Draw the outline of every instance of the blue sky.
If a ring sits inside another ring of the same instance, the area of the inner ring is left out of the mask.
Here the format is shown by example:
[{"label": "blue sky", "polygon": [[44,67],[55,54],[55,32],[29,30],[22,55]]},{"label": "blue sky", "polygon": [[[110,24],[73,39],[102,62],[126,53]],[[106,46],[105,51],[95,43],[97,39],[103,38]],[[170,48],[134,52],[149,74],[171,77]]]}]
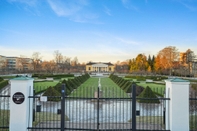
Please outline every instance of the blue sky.
[{"label": "blue sky", "polygon": [[30,58],[34,52],[40,52],[44,60],[50,60],[54,59],[53,52],[58,49],[63,55],[72,58],[77,57],[80,62],[96,61],[109,62],[124,61],[128,59],[135,58],[139,53],[143,53],[146,55],[157,55],[158,51],[167,46],[175,46],[181,52],[191,49],[197,55],[197,0],[0,0],[0,55],[11,56],[18,56],[22,55]]}]

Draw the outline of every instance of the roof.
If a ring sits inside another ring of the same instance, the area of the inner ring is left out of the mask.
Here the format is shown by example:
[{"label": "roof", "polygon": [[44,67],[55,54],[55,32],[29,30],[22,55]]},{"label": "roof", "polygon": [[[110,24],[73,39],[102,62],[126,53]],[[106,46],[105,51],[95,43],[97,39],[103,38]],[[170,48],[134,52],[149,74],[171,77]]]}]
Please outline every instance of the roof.
[{"label": "roof", "polygon": [[167,79],[167,81],[174,82],[189,82],[189,80],[186,80],[178,78],[173,78],[175,79]]},{"label": "roof", "polygon": [[90,62],[85,65],[87,65],[100,64],[105,64],[111,66],[112,64],[112,66],[114,65],[110,62],[107,63],[103,62]]}]

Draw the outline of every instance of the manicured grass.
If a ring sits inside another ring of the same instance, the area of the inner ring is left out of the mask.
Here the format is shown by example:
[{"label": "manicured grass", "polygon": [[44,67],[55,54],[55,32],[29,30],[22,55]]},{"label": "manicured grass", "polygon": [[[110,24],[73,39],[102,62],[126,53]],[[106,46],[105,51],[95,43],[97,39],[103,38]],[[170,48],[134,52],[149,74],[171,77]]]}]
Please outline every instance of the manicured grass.
[{"label": "manicured grass", "polygon": [[34,85],[35,92],[36,94],[44,91],[51,86],[55,86],[58,82],[59,81],[49,81],[51,82],[44,81],[46,82],[35,82]]},{"label": "manicured grass", "polygon": [[[104,98],[127,98],[128,96],[124,91],[120,89],[120,87],[115,84],[110,78],[100,78],[102,94],[103,99]],[[73,97],[86,97],[93,98],[94,96],[94,94],[97,90],[98,92],[98,84],[99,78],[92,78],[94,77],[90,78],[74,91],[70,96]]]},{"label": "manicured grass", "polygon": [[[162,125],[163,123],[163,116],[137,116],[136,118],[136,122],[139,123],[144,123],[157,124]],[[132,119],[128,121],[128,122],[132,122]]]},{"label": "manicured grass", "polygon": [[159,94],[164,95],[165,87],[165,85],[153,83],[139,82],[141,83],[138,83],[136,84],[145,88],[148,86],[152,89],[151,90]]},{"label": "manicured grass", "polygon": [[190,130],[197,130],[197,115],[190,115]]},{"label": "manicured grass", "polygon": [[[33,126],[35,126],[40,123],[42,122],[49,121],[61,121],[61,115],[60,114],[58,115],[57,113],[43,112],[36,112],[35,115],[35,121],[33,122]],[[65,114],[65,121],[69,121],[68,115],[67,117]]]},{"label": "manicured grass", "polygon": [[[8,127],[9,125],[9,121],[10,111],[8,110],[0,110],[0,127]],[[2,129],[0,128],[1,131],[6,131],[9,129]]]},{"label": "manicured grass", "polygon": [[[61,120],[61,116],[60,114],[58,115],[57,113],[43,112],[36,112],[35,115],[35,121],[33,122],[33,126],[35,126],[41,122],[50,121],[59,121]],[[8,110],[0,110],[0,127],[7,127],[9,126],[9,119],[10,111]],[[69,121],[68,115],[67,117],[65,114],[65,121]],[[9,129],[2,129],[0,128],[0,131],[6,131]]]}]

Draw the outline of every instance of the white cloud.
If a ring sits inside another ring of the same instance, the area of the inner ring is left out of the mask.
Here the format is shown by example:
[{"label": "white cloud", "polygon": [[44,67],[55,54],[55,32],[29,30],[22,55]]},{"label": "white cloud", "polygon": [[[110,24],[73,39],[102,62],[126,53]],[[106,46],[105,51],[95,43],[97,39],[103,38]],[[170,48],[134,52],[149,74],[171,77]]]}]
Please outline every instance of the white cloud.
[{"label": "white cloud", "polygon": [[130,9],[135,11],[139,11],[138,7],[137,7],[133,5],[132,5],[130,0],[121,0],[124,7],[128,9]]},{"label": "white cloud", "polygon": [[20,3],[25,4],[29,6],[36,6],[38,0],[7,0],[8,2],[12,3],[16,2],[14,3]]},{"label": "white cloud", "polygon": [[118,37],[116,39],[120,41],[121,43],[125,44],[134,45],[138,45],[139,43],[135,41],[130,40]]},{"label": "white cloud", "polygon": [[181,4],[191,11],[197,11],[197,7],[195,7],[191,5],[187,4],[183,2],[180,2]]},{"label": "white cloud", "polygon": [[89,4],[87,0],[54,0],[49,0],[47,1],[50,7],[54,12],[57,16],[62,17],[66,17],[70,20],[75,22],[86,23],[94,23],[98,24],[101,23],[97,21],[97,20],[99,16],[96,14],[88,10],[88,8]]},{"label": "white cloud", "polygon": [[107,15],[111,16],[111,11],[108,7],[104,6],[104,11]]},{"label": "white cloud", "polygon": [[197,11],[197,6],[195,6],[197,3],[197,1],[195,0],[175,0],[173,1],[177,2],[181,4],[186,8],[191,11]]}]

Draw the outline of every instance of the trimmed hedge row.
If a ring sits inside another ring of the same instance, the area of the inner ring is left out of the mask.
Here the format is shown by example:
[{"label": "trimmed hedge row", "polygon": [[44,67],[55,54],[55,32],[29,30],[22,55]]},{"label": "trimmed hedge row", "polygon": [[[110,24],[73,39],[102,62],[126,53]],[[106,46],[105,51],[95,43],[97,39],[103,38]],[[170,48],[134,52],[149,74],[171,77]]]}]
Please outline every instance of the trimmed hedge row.
[{"label": "trimmed hedge row", "polygon": [[51,77],[55,79],[59,79],[67,77],[74,77],[74,74],[59,74],[55,75],[51,74],[33,74],[32,77],[37,77],[41,79],[46,79],[47,77]]},{"label": "trimmed hedge row", "polygon": [[160,102],[158,98],[154,92],[153,92],[149,86],[148,85],[138,97],[139,98],[153,98],[151,99],[139,99],[138,102],[141,103],[158,103],[159,105]]},{"label": "trimmed hedge row", "polygon": [[[132,91],[132,84],[136,84],[135,83],[128,80],[125,80],[124,78],[116,76],[116,75],[111,74],[109,77],[110,79],[111,77],[111,81],[112,80],[123,90],[127,93],[131,93]],[[136,94],[137,96],[145,89],[143,87],[139,86],[136,85]]]},{"label": "trimmed hedge row", "polygon": [[125,76],[125,78],[137,79],[139,81],[145,81],[146,79],[150,79],[154,81],[159,81],[163,80],[168,79],[168,77],[162,76]]},{"label": "trimmed hedge row", "polygon": [[[46,96],[52,96],[50,95],[58,96],[60,95],[61,97],[62,84],[65,84],[65,92],[67,96],[71,94],[72,91],[76,89],[83,83],[88,79],[90,78],[89,74],[87,74],[80,76],[76,77],[73,79],[64,80],[53,87],[47,89],[43,95]],[[48,99],[52,101],[53,101],[53,99]],[[55,90],[50,89],[52,88]],[[56,99],[54,100],[55,102],[56,100]],[[54,93],[51,93],[52,92]]]},{"label": "trimmed hedge row", "polygon": [[[124,79],[124,78],[116,76],[116,75],[111,74],[110,77],[119,87],[127,93],[131,93],[132,91],[132,84],[135,84],[136,85],[136,90],[136,96],[138,96],[138,98],[144,98],[146,99],[141,99],[137,101],[140,103],[160,103],[160,102],[156,94],[152,91],[150,87],[147,86],[145,89],[142,87],[137,85],[136,84],[137,83],[132,83],[131,81],[125,80]],[[153,100],[149,100],[146,98],[154,98]]]},{"label": "trimmed hedge row", "polygon": [[4,80],[1,76],[0,78],[0,82]]},{"label": "trimmed hedge row", "polygon": [[8,85],[8,80],[4,80],[0,82],[0,89],[1,89]]}]

